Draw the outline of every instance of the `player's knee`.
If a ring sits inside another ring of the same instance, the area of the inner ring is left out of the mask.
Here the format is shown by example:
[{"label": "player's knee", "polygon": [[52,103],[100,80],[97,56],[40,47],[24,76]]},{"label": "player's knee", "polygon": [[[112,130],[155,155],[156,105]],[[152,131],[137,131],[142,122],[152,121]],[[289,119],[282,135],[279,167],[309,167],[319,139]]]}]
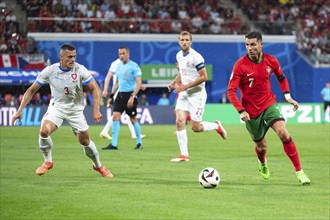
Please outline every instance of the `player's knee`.
[{"label": "player's knee", "polygon": [[179,118],[177,119],[176,120],[176,125],[180,126],[184,126],[185,122],[185,120]]},{"label": "player's knee", "polygon": [[81,139],[83,140],[79,140],[80,144],[84,146],[88,146],[90,143],[89,139]]},{"label": "player's knee", "polygon": [[192,131],[196,132],[200,132],[204,130],[203,129],[202,126],[198,125],[194,125],[191,127]]},{"label": "player's knee", "polygon": [[286,130],[287,129],[282,129],[277,132],[277,133],[280,138],[282,141],[286,140],[290,137],[289,134]]},{"label": "player's knee", "polygon": [[40,135],[42,138],[46,138],[50,135],[50,131],[49,130],[45,128],[41,128],[40,131]]}]

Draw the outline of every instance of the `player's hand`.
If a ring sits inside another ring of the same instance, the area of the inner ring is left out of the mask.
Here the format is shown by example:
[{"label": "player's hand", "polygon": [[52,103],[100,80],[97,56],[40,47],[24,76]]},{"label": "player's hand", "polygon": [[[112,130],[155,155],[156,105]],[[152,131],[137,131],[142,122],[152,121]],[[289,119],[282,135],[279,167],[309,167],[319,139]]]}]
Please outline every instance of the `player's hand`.
[{"label": "player's hand", "polygon": [[299,106],[298,101],[297,103],[294,99],[290,98],[292,99],[289,99],[286,101],[294,106],[293,111],[294,111],[298,110]]},{"label": "player's hand", "polygon": [[17,111],[13,117],[11,121],[12,126],[15,126],[15,124],[16,121],[17,119],[19,124],[22,117],[22,113]]},{"label": "player's hand", "polygon": [[250,119],[249,113],[248,113],[245,111],[241,113],[240,114],[241,121],[242,120],[245,122],[249,121]]},{"label": "player's hand", "polygon": [[107,91],[103,91],[102,93],[102,97],[105,98],[108,96],[108,92]]},{"label": "player's hand", "polygon": [[176,83],[177,82],[173,81],[167,86],[169,92],[171,92],[171,90],[175,88]]},{"label": "player's hand", "polygon": [[181,93],[179,92],[184,91],[188,88],[184,85],[177,85],[176,87],[175,85],[174,92],[177,93]]},{"label": "player's hand", "polygon": [[131,96],[128,101],[127,103],[127,107],[130,108],[134,107],[133,106],[134,100],[133,96]]},{"label": "player's hand", "polygon": [[111,93],[109,96],[109,98],[107,102],[107,107],[110,107],[113,103],[114,97],[114,93]]},{"label": "player's hand", "polygon": [[94,122],[97,123],[101,122],[102,120],[102,115],[100,111],[94,111],[94,117],[93,115],[94,119]]},{"label": "player's hand", "polygon": [[109,98],[107,101],[107,107],[110,107],[113,103],[113,98]]}]

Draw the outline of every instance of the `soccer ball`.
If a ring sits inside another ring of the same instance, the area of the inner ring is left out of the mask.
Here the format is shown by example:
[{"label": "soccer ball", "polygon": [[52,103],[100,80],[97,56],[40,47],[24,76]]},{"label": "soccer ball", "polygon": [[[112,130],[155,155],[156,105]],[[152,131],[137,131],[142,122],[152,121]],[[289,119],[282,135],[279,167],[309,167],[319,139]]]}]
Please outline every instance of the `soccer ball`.
[{"label": "soccer ball", "polygon": [[207,167],[200,172],[198,180],[199,180],[200,185],[204,187],[205,188],[215,188],[220,182],[220,176],[217,170],[213,168],[209,167]]}]

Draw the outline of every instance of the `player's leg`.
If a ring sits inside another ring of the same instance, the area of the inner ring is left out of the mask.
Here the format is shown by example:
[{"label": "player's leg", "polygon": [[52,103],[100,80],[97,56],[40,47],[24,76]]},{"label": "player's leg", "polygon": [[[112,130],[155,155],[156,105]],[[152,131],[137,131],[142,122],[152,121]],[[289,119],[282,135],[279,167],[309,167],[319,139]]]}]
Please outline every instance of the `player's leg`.
[{"label": "player's leg", "polygon": [[63,121],[60,114],[56,109],[53,108],[48,110],[42,120],[40,129],[39,134],[39,147],[42,154],[44,158],[44,163],[36,170],[36,174],[41,175],[45,174],[48,170],[52,169],[54,162],[53,164],[52,154],[53,142],[50,135],[58,128],[60,127]]},{"label": "player's leg", "polygon": [[264,138],[261,140],[254,143],[256,143],[255,152],[258,158],[259,168],[259,172],[261,176],[265,179],[269,179],[270,175],[269,169],[267,163],[266,157],[267,147],[267,143],[265,138]]},{"label": "player's leg", "polygon": [[131,94],[122,93],[118,93],[113,106],[113,114],[112,121],[113,119],[112,130],[112,139],[111,143],[107,146],[102,148],[102,150],[117,150],[118,148],[118,140],[120,129],[120,118],[122,114],[126,108],[128,99],[129,99],[130,95]]},{"label": "player's leg", "polygon": [[104,177],[113,177],[112,173],[103,166],[102,165],[100,161],[99,153],[98,152],[94,142],[91,140],[90,139],[89,134],[89,130],[87,129],[86,131],[77,133],[75,130],[75,133],[76,135],[79,141],[79,142],[83,148],[85,155],[91,159],[93,164],[93,169],[97,171]]},{"label": "player's leg", "polygon": [[135,139],[136,139],[136,135],[133,124],[131,121],[132,120],[128,120],[127,124],[131,133],[132,138]]},{"label": "player's leg", "polygon": [[329,107],[330,109],[330,102],[328,101],[324,101],[324,106],[323,104],[324,111],[323,116],[322,123],[326,123],[327,122],[326,118],[327,120],[327,111]]},{"label": "player's leg", "polygon": [[89,131],[89,127],[85,118],[83,111],[78,111],[76,112],[71,114],[65,118],[71,127],[73,132],[76,136],[79,142],[83,148],[85,155],[92,160],[94,170],[98,171],[103,177],[111,177],[113,176],[111,172],[109,171],[103,166],[102,165],[100,161],[99,153],[94,143],[90,138]]},{"label": "player's leg", "polygon": [[187,100],[188,100],[188,107],[191,119],[191,127],[194,132],[202,132],[206,131],[215,130],[219,133],[222,138],[225,139],[227,138],[227,134],[226,131],[222,125],[221,122],[217,121],[213,122],[202,121],[203,115],[205,109],[206,97],[207,99],[206,91],[202,90],[204,91],[202,91],[190,96]]},{"label": "player's leg", "polygon": [[265,179],[269,179],[270,175],[266,157],[267,149],[267,143],[265,137],[268,127],[264,122],[263,118],[263,114],[262,114],[256,118],[250,119],[250,121],[246,122],[246,127],[252,139],[255,143],[256,144],[255,151],[256,154],[258,159],[259,168],[259,172],[261,176]]},{"label": "player's leg", "polygon": [[141,132],[141,128],[139,123],[136,118],[137,110],[137,106],[138,102],[136,98],[134,98],[133,105],[131,108],[126,108],[125,110],[127,114],[130,118],[130,122],[132,123],[134,130],[135,135],[136,133],[136,147],[133,149],[141,150],[139,149],[143,149],[142,143]]},{"label": "player's leg", "polygon": [[109,132],[112,126],[113,121],[112,119],[112,115],[108,120],[106,124],[100,133],[100,137],[103,138],[110,140],[112,139],[110,135],[109,136]]},{"label": "player's leg", "polygon": [[130,117],[130,120],[129,120],[133,126],[134,130],[135,135],[136,133],[136,145],[135,149],[140,150],[138,149],[143,149],[142,143],[141,128],[139,123],[135,117]]},{"label": "player's leg", "polygon": [[[136,139],[137,138],[136,135],[135,129],[131,121],[129,119],[127,124],[131,133],[132,139]],[[141,132],[141,139],[145,138],[147,135],[146,134],[142,134]]]},{"label": "player's leg", "polygon": [[174,162],[189,161],[188,144],[188,139],[186,130],[185,126],[187,114],[186,111],[180,109],[176,109],[176,133],[179,146],[180,150],[180,155],[176,158],[174,158],[170,161]]},{"label": "player's leg", "polygon": [[121,112],[117,112],[117,111],[113,113],[113,120],[112,133],[112,137],[111,146],[107,146],[110,148],[118,148],[118,139],[120,131],[120,122]]},{"label": "player's leg", "polygon": [[302,169],[300,162],[300,160],[296,146],[294,142],[290,136],[287,130],[285,122],[281,120],[282,121],[276,121],[272,126],[273,129],[277,134],[281,140],[282,141],[284,150],[287,155],[291,161],[293,165],[297,175],[298,180],[304,185],[306,185],[310,184],[310,180],[305,174]]}]

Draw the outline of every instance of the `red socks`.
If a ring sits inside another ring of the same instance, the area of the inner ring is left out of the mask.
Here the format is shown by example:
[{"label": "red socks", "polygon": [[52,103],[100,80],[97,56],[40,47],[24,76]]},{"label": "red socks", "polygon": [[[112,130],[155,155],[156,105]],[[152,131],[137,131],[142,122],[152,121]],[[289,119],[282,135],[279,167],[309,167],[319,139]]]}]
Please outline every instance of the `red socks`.
[{"label": "red socks", "polygon": [[283,144],[284,150],[287,155],[291,161],[295,168],[296,172],[301,170],[301,167],[299,158],[298,153],[294,142],[291,138],[291,137],[284,141],[283,140]]},{"label": "red socks", "polygon": [[259,160],[261,163],[265,163],[266,161],[266,150],[264,150],[261,152],[258,151],[257,147],[255,147],[255,151]]}]

